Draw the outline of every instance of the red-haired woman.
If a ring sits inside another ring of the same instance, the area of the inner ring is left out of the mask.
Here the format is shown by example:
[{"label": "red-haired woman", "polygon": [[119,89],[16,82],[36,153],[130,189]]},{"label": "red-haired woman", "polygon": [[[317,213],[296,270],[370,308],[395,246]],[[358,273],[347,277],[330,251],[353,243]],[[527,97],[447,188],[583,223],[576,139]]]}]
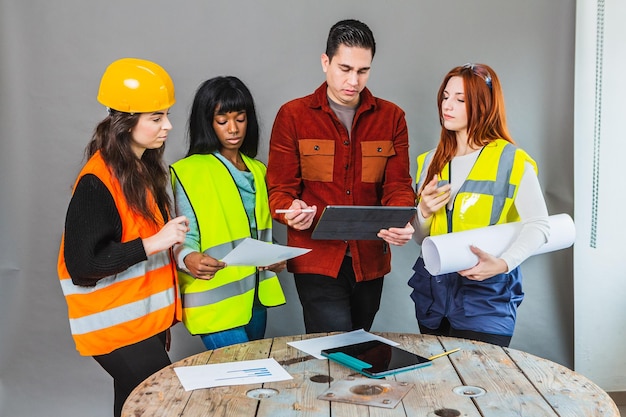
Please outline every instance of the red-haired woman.
[{"label": "red-haired woman", "polygon": [[441,126],[441,135],[437,148],[419,156],[416,180],[418,214],[415,220],[415,238],[419,244],[427,236],[462,231],[521,220],[523,227],[509,248],[498,258],[474,246],[469,247],[478,258],[478,264],[466,270],[434,276],[428,273],[420,256],[417,260],[409,284],[413,289],[411,297],[415,303],[416,315],[421,333],[467,338],[508,347],[514,330],[517,309],[523,298],[522,277],[519,265],[547,240],[549,235],[548,212],[538,180],[536,163],[526,152],[516,146],[507,129],[502,88],[496,73],[489,66],[482,64],[467,64],[452,69],[444,78],[438,93],[438,107]]}]

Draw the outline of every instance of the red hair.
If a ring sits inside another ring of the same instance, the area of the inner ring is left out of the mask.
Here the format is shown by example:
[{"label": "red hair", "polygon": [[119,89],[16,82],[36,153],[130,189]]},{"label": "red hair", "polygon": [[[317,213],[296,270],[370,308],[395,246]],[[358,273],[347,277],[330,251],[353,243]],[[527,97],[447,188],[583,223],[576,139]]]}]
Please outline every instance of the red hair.
[{"label": "red hair", "polygon": [[442,170],[446,164],[455,156],[457,148],[456,132],[445,129],[443,124],[442,111],[442,100],[445,88],[452,77],[459,77],[463,80],[467,120],[468,143],[473,147],[482,147],[497,139],[503,139],[511,143],[515,143],[508,132],[503,94],[499,80],[495,72],[488,66],[484,64],[466,64],[466,65],[453,68],[444,78],[438,92],[438,106],[441,128],[440,139],[427,173],[425,184]]}]

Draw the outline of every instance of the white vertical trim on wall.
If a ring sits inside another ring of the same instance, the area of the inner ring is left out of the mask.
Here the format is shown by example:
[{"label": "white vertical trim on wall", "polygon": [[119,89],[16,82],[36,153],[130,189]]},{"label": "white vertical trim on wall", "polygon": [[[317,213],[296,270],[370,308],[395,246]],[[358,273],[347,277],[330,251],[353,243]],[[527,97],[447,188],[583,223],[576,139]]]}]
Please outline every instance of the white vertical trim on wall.
[{"label": "white vertical trim on wall", "polygon": [[576,47],[574,168],[575,182],[575,219],[578,234],[574,249],[574,368],[608,391],[626,391],[626,356],[618,352],[626,343],[626,304],[623,299],[626,294],[626,274],[624,266],[626,223],[623,212],[626,207],[626,193],[623,179],[626,153],[626,140],[623,127],[624,113],[623,98],[625,87],[623,69],[626,65],[626,56],[623,47],[626,42],[626,3],[622,0],[577,0]]}]

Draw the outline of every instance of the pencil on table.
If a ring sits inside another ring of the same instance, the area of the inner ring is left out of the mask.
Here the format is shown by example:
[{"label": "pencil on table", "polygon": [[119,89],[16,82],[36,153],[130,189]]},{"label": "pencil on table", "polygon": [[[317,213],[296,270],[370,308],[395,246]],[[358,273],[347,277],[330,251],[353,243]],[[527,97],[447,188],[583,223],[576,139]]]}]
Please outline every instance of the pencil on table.
[{"label": "pencil on table", "polygon": [[427,359],[432,360],[451,354],[460,350],[460,348],[457,348],[438,354],[432,356]]}]

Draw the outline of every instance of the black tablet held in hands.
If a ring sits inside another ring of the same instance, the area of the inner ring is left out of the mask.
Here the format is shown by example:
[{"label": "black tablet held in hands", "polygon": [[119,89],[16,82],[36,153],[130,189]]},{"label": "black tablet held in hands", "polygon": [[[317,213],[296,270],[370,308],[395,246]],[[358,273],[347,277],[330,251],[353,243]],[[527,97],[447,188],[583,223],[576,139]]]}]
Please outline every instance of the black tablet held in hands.
[{"label": "black tablet held in hands", "polygon": [[382,229],[388,229],[392,227],[404,227],[416,213],[416,207],[392,206],[338,206],[328,205],[324,210],[312,234],[312,239],[337,240],[378,240],[377,233]]},{"label": "black tablet held in hands", "polygon": [[380,378],[397,373],[414,369],[430,365],[431,361],[426,358],[407,351],[396,346],[393,346],[378,340],[373,340],[329,349],[322,350],[321,354],[329,359],[355,370],[367,376],[374,378]]}]

